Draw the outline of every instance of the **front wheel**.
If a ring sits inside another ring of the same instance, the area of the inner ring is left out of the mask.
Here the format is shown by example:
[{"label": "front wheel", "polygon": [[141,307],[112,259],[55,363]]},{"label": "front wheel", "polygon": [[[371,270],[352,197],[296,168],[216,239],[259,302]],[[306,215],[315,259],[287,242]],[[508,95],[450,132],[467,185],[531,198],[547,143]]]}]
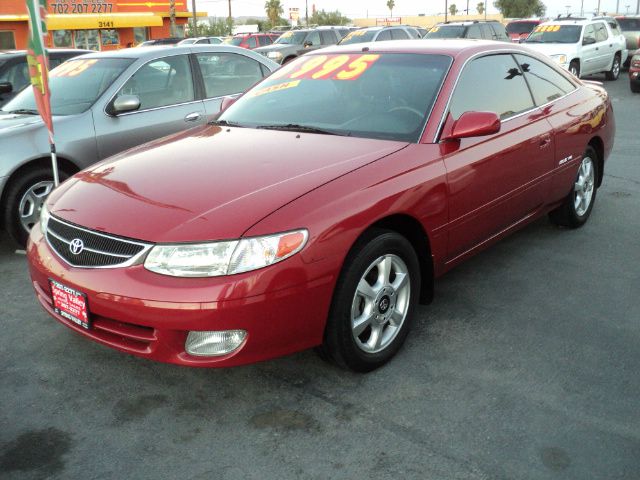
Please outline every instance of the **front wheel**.
[{"label": "front wheel", "polygon": [[339,365],[360,372],[368,372],[381,366],[391,359],[400,348],[407,336],[417,303],[420,286],[420,269],[416,253],[407,239],[395,232],[384,230],[376,230],[367,235],[356,244],[348,256],[337,284],[325,332],[324,342],[320,349],[321,356],[332,360]]},{"label": "front wheel", "polygon": [[573,62],[572,60],[569,66],[569,72],[575,76],[575,77],[579,78],[580,74],[580,67],[578,62],[574,60]]},{"label": "front wheel", "polygon": [[562,205],[556,209],[550,212],[549,216],[552,222],[558,225],[573,228],[581,227],[588,219],[593,207],[595,200],[597,191],[598,165],[598,159],[597,154],[593,148],[589,146],[584,153],[571,193],[566,197]]},{"label": "front wheel", "polygon": [[606,79],[609,80],[617,80],[619,76],[621,67],[621,63],[620,56],[616,54],[613,61],[610,71],[606,72]]},{"label": "front wheel", "polygon": [[[25,246],[31,229],[35,223],[39,222],[40,211],[46,199],[54,186],[51,168],[37,167],[20,174],[20,176],[7,186],[6,202],[3,206],[3,215],[4,227],[14,241],[21,246]],[[60,170],[59,174],[61,182],[69,176]]]}]

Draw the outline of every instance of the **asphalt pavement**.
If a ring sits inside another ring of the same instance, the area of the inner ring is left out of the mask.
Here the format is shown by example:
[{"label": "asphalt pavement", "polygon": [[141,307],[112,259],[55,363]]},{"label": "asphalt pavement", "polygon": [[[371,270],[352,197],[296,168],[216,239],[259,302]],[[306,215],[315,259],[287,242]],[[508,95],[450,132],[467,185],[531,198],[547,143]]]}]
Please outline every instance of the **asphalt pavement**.
[{"label": "asphalt pavement", "polygon": [[367,375],[349,373],[324,363],[311,351],[255,365],[225,370],[190,369],[134,358],[86,340],[47,316],[36,300],[29,282],[24,255],[17,254],[5,236],[0,242],[0,478],[5,479],[357,479],[640,479],[640,96],[631,94],[624,74],[617,82],[604,82],[613,99],[617,125],[616,141],[589,224],[578,230],[558,229],[543,218],[447,274],[437,284],[434,304],[419,309],[419,318],[403,349],[391,363]]}]

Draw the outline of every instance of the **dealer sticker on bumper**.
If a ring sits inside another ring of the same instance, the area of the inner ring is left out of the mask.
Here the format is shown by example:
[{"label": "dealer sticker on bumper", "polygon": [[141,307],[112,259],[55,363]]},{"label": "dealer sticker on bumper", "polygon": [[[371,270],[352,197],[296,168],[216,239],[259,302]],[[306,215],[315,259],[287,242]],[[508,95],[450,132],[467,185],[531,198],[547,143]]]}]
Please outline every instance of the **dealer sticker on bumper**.
[{"label": "dealer sticker on bumper", "polygon": [[86,294],[66,286],[54,280],[50,279],[50,284],[54,310],[57,314],[79,325],[86,329],[90,329],[91,325],[88,313]]}]

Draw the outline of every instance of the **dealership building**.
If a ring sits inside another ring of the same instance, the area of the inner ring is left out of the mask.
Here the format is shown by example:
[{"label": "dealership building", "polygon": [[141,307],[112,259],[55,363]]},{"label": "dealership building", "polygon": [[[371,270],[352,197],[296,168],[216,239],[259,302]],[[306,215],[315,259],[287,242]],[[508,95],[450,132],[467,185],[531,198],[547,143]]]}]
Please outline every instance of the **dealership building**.
[{"label": "dealership building", "polygon": [[[146,40],[170,36],[169,0],[148,1],[138,0],[48,0],[47,26],[49,31],[48,46],[62,48],[79,48],[97,50],[112,50],[138,44]],[[17,49],[25,49],[27,45],[29,25],[27,11],[24,0],[0,0],[0,50]],[[185,25],[192,14],[187,9],[187,0],[175,0],[176,36],[184,36]]]}]

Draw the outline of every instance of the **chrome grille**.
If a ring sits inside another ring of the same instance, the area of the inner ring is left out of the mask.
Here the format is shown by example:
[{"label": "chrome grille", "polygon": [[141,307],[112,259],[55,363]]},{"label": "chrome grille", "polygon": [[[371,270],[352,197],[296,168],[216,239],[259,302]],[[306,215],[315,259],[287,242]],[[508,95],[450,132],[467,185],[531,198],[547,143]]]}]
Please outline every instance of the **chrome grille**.
[{"label": "chrome grille", "polygon": [[[113,267],[119,267],[131,265],[149,249],[152,245],[133,240],[97,232],[66,222],[51,216],[47,226],[46,239],[53,250],[66,262],[72,266],[88,268]],[[82,241],[83,247],[78,254],[72,252],[71,243],[78,240]]]}]

